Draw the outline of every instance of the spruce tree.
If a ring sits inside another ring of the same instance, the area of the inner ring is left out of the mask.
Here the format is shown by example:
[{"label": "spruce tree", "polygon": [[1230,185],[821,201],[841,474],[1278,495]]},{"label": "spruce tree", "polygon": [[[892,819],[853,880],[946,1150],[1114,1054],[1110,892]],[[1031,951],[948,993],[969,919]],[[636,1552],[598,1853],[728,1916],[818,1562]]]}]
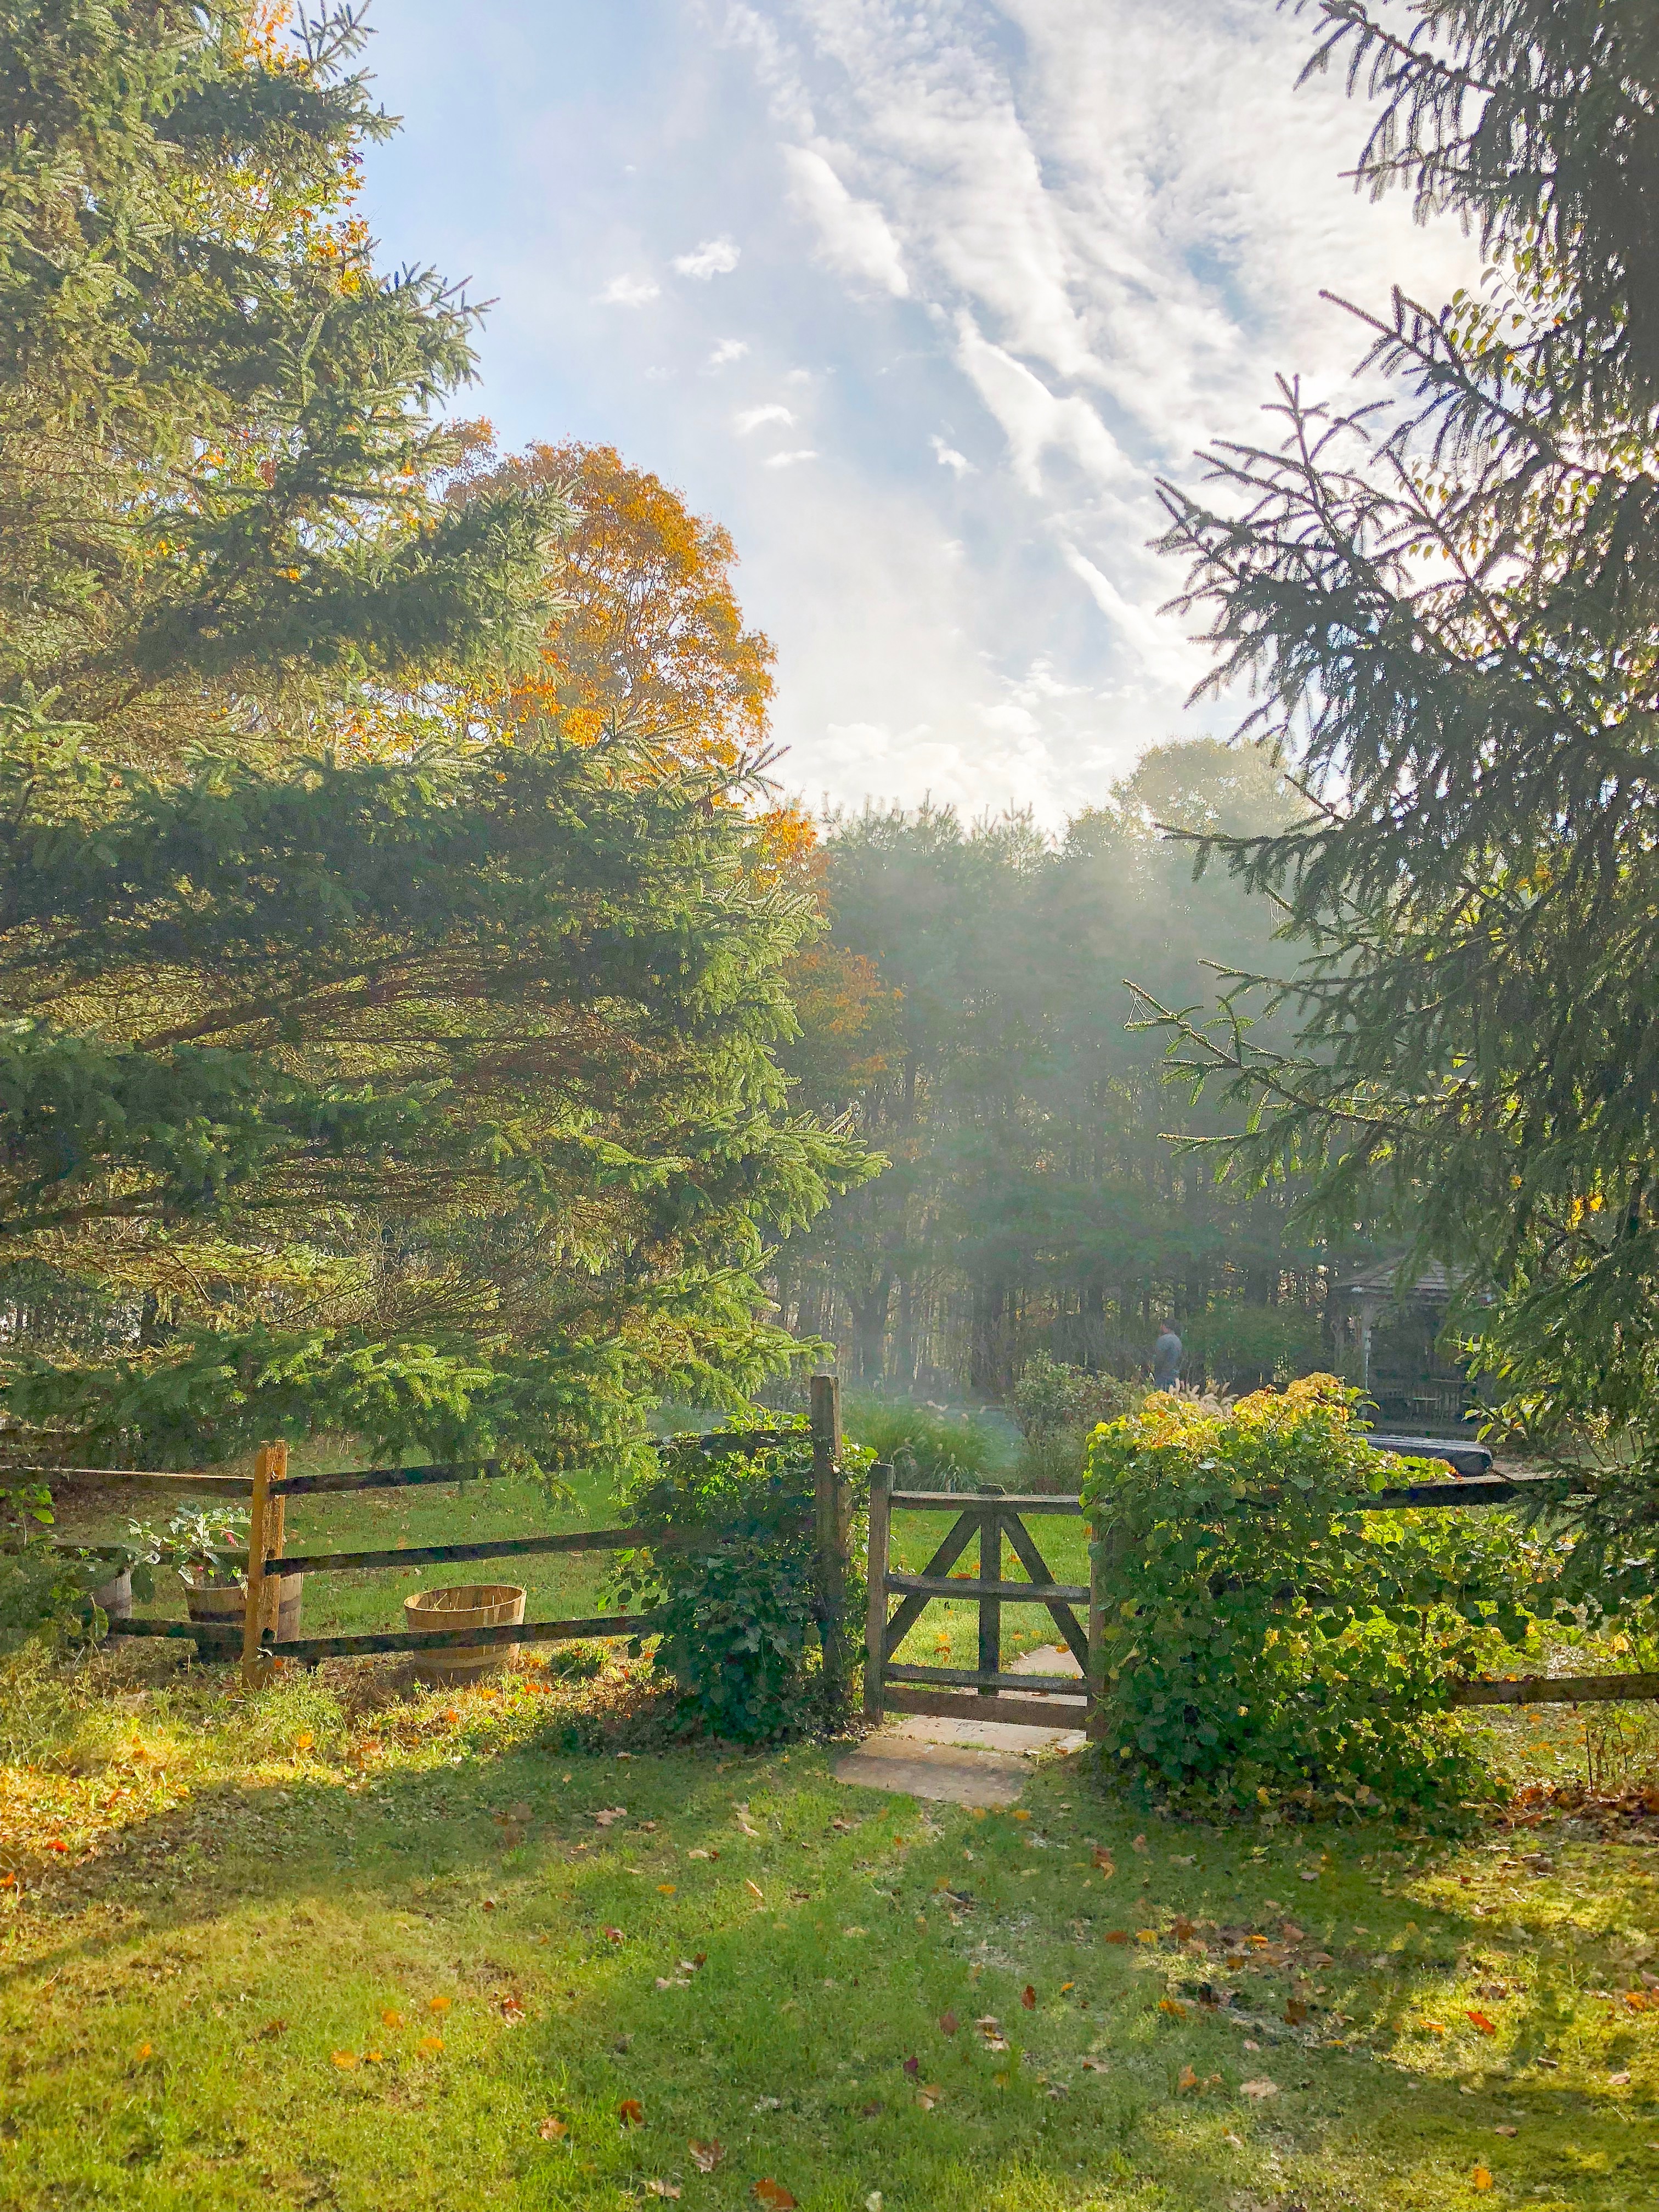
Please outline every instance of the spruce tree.
[{"label": "spruce tree", "polygon": [[[1650,7],[1613,0],[1322,0],[1315,69],[1341,65],[1380,105],[1358,173],[1374,191],[1409,186],[1424,216],[1452,212],[1478,231],[1489,260],[1482,286],[1438,307],[1398,291],[1386,313],[1357,306],[1382,396],[1346,409],[1282,385],[1277,443],[1224,445],[1211,454],[1212,497],[1169,488],[1170,548],[1191,563],[1185,605],[1207,617],[1218,687],[1248,682],[1260,698],[1245,726],[1284,748],[1316,811],[1288,835],[1227,843],[1227,858],[1249,883],[1280,896],[1302,962],[1277,986],[1235,981],[1232,1020],[1186,1025],[1180,1055],[1195,1079],[1227,1082],[1259,1116],[1247,1154],[1255,1168],[1314,1167],[1323,1217],[1351,1220],[1383,1186],[1419,1231],[1413,1259],[1437,1252],[1466,1282],[1465,1320],[1516,1420],[1538,1441],[1603,1463],[1577,1556],[1582,1584],[1607,1596],[1652,1587],[1659,1498],[1659,874],[1653,830],[1659,623],[1659,21]],[[1289,1054],[1263,1049],[1247,1018],[1268,999],[1297,1012],[1302,1044]]]}]

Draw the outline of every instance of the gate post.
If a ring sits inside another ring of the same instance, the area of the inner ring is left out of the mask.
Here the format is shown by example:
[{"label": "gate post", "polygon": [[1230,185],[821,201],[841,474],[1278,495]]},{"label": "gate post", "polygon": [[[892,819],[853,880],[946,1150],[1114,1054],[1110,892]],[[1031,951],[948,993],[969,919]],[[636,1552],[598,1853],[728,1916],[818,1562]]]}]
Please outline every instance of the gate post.
[{"label": "gate post", "polygon": [[878,1462],[871,1469],[866,1650],[863,1703],[866,1718],[878,1723],[884,1710],[883,1688],[886,1655],[887,1574],[890,1547],[891,1468]]},{"label": "gate post", "polygon": [[[281,1540],[277,1532],[283,1513],[284,1500],[268,1497],[271,1479],[281,1480],[286,1474],[287,1444],[282,1441],[260,1445],[257,1453],[252,1492],[241,1667],[242,1685],[250,1689],[259,1686],[270,1671],[260,1649],[267,1608],[265,1560]],[[280,1584],[272,1583],[271,1599],[279,1597]]]},{"label": "gate post", "polygon": [[844,1702],[849,1669],[845,1622],[847,1554],[849,1534],[846,1486],[841,1470],[842,1436],[839,1379],[820,1374],[810,1378],[811,1433],[813,1466],[821,1635],[826,1705],[833,1716]]},{"label": "gate post", "polygon": [[[978,1601],[978,1671],[992,1675],[1000,1671],[1000,1600],[981,1596]],[[982,1583],[1001,1581],[1003,1522],[994,1510],[987,1510],[980,1524],[980,1578]],[[1006,1495],[1004,1486],[981,1483],[977,1487],[981,1498],[995,1498]],[[994,1684],[981,1686],[976,1693],[982,1698],[1000,1694]]]}]

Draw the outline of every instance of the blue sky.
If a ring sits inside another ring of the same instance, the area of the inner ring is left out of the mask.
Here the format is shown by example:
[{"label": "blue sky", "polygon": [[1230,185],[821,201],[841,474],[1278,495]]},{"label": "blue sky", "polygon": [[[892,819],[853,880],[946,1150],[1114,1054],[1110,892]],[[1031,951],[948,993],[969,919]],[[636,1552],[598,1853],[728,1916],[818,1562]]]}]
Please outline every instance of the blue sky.
[{"label": "blue sky", "polygon": [[1358,348],[1353,325],[1318,297],[1323,285],[1381,307],[1394,281],[1437,303],[1475,264],[1454,228],[1416,228],[1398,197],[1376,207],[1345,183],[1363,123],[1335,84],[1293,90],[1309,31],[1270,0],[375,0],[369,64],[403,133],[369,157],[366,208],[386,261],[432,263],[495,303],[482,336],[483,381],[466,409],[490,415],[503,445],[570,436],[613,444],[732,529],[745,610],[777,642],[782,776],[808,802],[945,799],[969,811],[1030,804],[1046,822],[1099,800],[1150,743],[1229,726],[1226,707],[1182,711],[1204,658],[1160,607],[1180,580],[1146,545],[1158,526],[1154,476],[1195,477],[1193,449],[1214,435],[1255,436],[1278,370],[1341,396]]}]

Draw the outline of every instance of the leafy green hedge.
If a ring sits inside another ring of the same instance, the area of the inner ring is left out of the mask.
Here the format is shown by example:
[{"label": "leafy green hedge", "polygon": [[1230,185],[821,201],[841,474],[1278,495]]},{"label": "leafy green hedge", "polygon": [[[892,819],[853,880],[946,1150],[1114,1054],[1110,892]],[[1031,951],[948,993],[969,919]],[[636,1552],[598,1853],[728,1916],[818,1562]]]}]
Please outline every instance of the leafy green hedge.
[{"label": "leafy green hedge", "polygon": [[[663,1608],[652,1667],[672,1684],[679,1720],[687,1732],[708,1732],[734,1741],[762,1741],[836,1723],[842,1717],[825,1710],[815,1568],[814,1487],[810,1438],[802,1422],[799,1442],[754,1455],[717,1456],[698,1448],[668,1448],[659,1468],[635,1484],[627,1498],[630,1516],[647,1534],[647,1547],[623,1556],[612,1575],[612,1589],[623,1602]],[[865,1607],[863,1518],[854,1524],[843,1626],[855,1647]],[[873,1455],[848,1448],[842,1463],[853,1468]]]},{"label": "leafy green hedge", "polygon": [[1218,1417],[1167,1394],[1153,1394],[1139,1413],[1100,1427],[1091,1441],[1084,1495],[1104,1599],[1105,1665],[1101,1710],[1106,1757],[1149,1793],[1237,1808],[1283,1796],[1447,1813],[1492,1790],[1466,1724],[1447,1709],[1449,1678],[1486,1670],[1554,1607],[1544,1557],[1503,1513],[1356,1510],[1352,1501],[1423,1466],[1375,1452],[1355,1422],[1355,1395],[1326,1375],[1250,1395]]}]

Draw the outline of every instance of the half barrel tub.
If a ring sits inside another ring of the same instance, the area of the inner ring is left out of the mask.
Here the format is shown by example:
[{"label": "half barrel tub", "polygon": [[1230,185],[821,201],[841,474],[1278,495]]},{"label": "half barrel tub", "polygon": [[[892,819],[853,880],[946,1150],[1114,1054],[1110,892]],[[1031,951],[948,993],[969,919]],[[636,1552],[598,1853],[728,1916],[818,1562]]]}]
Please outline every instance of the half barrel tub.
[{"label": "half barrel tub", "polygon": [[[411,1633],[522,1624],[526,1591],[519,1586],[495,1584],[453,1586],[420,1592],[404,1599],[405,1627]],[[495,1671],[518,1655],[517,1644],[500,1643],[471,1646],[463,1644],[414,1653],[414,1671],[420,1680],[433,1685],[465,1685]]]}]

